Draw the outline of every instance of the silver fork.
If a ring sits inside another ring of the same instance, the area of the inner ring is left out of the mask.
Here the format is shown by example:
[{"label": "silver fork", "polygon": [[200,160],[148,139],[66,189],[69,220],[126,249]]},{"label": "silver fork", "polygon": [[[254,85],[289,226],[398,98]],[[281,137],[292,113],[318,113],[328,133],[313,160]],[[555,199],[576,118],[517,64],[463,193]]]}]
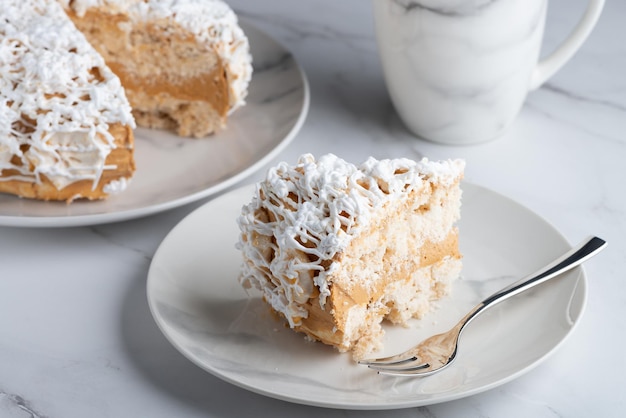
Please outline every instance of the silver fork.
[{"label": "silver fork", "polygon": [[376,359],[361,360],[358,364],[364,364],[382,374],[401,376],[425,376],[433,374],[450,365],[455,359],[457,355],[459,338],[462,332],[470,322],[491,307],[509,298],[561,274],[577,266],[600,252],[606,245],[605,241],[597,237],[591,237],[581,243],[532,275],[527,276],[495,293],[485,299],[477,305],[451,329],[447,332],[430,337],[403,353],[388,357]]}]

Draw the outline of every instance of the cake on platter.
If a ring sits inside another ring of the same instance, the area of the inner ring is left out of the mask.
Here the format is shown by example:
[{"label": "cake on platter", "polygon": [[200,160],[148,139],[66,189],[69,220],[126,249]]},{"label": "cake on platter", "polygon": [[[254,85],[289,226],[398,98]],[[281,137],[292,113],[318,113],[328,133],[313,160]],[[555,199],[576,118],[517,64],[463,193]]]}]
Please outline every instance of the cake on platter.
[{"label": "cake on platter", "polygon": [[282,163],[269,170],[265,180],[258,183],[250,202],[243,207],[237,223],[241,232],[237,245],[243,256],[241,282],[244,287],[260,289],[264,301],[293,329],[359,359],[381,348],[384,332],[381,324],[383,320],[406,326],[411,318],[420,318],[433,309],[436,301],[448,293],[453,282],[460,274],[462,264],[458,244],[458,230],[455,225],[460,216],[461,194],[460,184],[464,169],[463,160],[430,161],[426,159],[417,162],[407,159],[376,160],[372,157],[357,167],[330,153],[318,158],[306,153],[293,165]]},{"label": "cake on platter", "polygon": [[102,199],[125,190],[135,170],[133,131],[136,125],[171,130],[182,136],[203,137],[226,127],[228,115],[244,104],[252,71],[248,40],[239,25],[235,14],[223,1],[215,0],[6,0],[0,10],[0,192],[42,200]]},{"label": "cake on platter", "polygon": [[135,126],[130,107],[118,78],[106,65],[102,58],[76,29],[58,3],[42,0],[8,0],[3,2],[0,14],[0,191],[34,199],[71,201],[78,198],[100,199],[125,189],[135,169],[133,154],[134,144],[133,130]]}]

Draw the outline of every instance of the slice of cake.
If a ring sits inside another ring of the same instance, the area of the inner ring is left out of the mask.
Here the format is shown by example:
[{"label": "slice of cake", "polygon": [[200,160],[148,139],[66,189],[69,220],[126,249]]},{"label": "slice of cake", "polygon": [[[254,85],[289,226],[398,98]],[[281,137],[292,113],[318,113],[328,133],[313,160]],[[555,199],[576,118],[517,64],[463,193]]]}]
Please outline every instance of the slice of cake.
[{"label": "slice of cake", "polygon": [[39,0],[4,0],[0,9],[0,191],[25,197],[46,200],[100,199],[117,192],[124,190],[135,169],[133,154],[133,134],[134,122],[129,105],[119,80],[108,68],[101,57],[90,45],[67,17],[60,5],[53,1]]},{"label": "slice of cake", "polygon": [[244,104],[252,71],[248,40],[238,23],[237,15],[221,0],[60,0],[70,17],[121,80],[133,109],[135,118],[139,126],[172,130],[183,136],[203,137],[224,127],[229,113]]},{"label": "slice of cake", "polygon": [[238,245],[244,257],[241,280],[244,286],[259,288],[271,308],[287,320],[290,327],[314,339],[352,353],[354,358],[359,359],[381,347],[383,318],[403,326],[412,318],[419,318],[433,308],[433,302],[448,293],[452,281],[460,275],[461,257],[458,248],[458,231],[454,225],[460,215],[461,182],[465,163],[460,160],[436,162],[401,159],[379,161],[371,158],[358,167],[332,155],[325,155],[316,161],[312,155],[303,155],[294,167],[283,162],[268,172],[267,178],[258,185],[251,202],[243,208],[238,221],[241,233]]}]

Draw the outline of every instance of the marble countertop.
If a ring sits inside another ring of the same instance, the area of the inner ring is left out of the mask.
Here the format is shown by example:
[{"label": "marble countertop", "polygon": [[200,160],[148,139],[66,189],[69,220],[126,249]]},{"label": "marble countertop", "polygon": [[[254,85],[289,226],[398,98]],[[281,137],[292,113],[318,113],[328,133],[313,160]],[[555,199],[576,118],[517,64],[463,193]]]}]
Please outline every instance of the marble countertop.
[{"label": "marble countertop", "polygon": [[[593,233],[609,241],[608,249],[584,266],[590,282],[586,311],[576,330],[556,352],[538,367],[511,382],[482,393],[454,401],[416,408],[387,411],[354,411],[323,409],[263,397],[227,383],[197,368],[170,345],[152,320],[146,298],[146,276],[154,252],[168,232],[184,217],[209,199],[145,218],[111,224],[70,228],[26,228],[0,227],[0,417],[244,417],[261,416],[284,417],[528,417],[619,417],[626,413],[623,388],[626,384],[625,338],[618,321],[626,315],[626,287],[622,276],[626,266],[626,196],[624,192],[626,148],[626,57],[624,25],[626,2],[608,1],[596,29],[577,55],[549,82],[529,96],[518,119],[507,133],[492,142],[464,147],[438,145],[413,138],[396,116],[386,91],[376,51],[370,2],[361,0],[296,2],[285,0],[249,1],[231,0],[236,12],[291,50],[309,78],[311,97],[309,114],[299,134],[272,162],[239,184],[257,181],[268,167],[282,160],[293,161],[303,152],[333,153],[356,163],[371,155],[379,158],[427,156],[432,159],[460,157],[467,161],[466,179],[511,198],[548,220],[573,244]],[[546,51],[559,43],[585,7],[584,1],[550,2],[545,38]]]}]

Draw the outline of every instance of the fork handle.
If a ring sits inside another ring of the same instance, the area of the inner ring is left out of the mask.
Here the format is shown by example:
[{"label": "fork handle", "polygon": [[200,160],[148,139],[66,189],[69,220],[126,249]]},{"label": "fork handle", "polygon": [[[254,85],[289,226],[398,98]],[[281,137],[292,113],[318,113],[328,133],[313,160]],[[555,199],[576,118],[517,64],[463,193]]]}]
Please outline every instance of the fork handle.
[{"label": "fork handle", "polygon": [[462,321],[461,328],[468,324],[471,320],[487,309],[513,296],[523,292],[539,284],[549,280],[579,265],[595,255],[599,252],[606,246],[606,242],[600,238],[593,236],[584,241],[535,273],[525,277],[498,291],[485,299],[471,310],[468,314]]}]

